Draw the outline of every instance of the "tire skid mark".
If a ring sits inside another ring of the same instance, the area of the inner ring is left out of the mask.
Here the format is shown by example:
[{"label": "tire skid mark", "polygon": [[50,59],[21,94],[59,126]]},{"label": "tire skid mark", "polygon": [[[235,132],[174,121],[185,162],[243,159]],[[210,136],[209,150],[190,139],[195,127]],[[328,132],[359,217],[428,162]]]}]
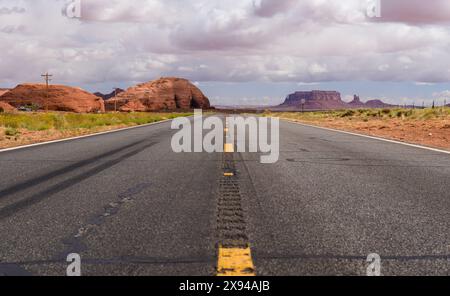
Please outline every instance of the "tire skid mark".
[{"label": "tire skid mark", "polygon": [[133,202],[138,194],[151,187],[153,185],[150,183],[141,183],[130,188],[123,192],[118,195],[118,200],[112,202],[105,206],[103,211],[96,214],[92,217],[86,225],[84,225],[77,230],[76,233],[67,238],[62,241],[68,246],[66,251],[64,252],[63,257],[70,253],[79,253],[86,250],[86,246],[82,242],[81,240],[96,230],[100,226],[113,216],[116,215],[125,204],[128,204]]},{"label": "tire skid mark", "polygon": [[95,167],[86,172],[65,180],[45,190],[33,195],[32,196],[6,206],[0,209],[0,220],[7,218],[15,214],[20,211],[25,209],[46,199],[53,195],[71,187],[102,172],[139,153],[157,144],[156,142],[153,142],[131,151],[119,157],[106,162]]}]

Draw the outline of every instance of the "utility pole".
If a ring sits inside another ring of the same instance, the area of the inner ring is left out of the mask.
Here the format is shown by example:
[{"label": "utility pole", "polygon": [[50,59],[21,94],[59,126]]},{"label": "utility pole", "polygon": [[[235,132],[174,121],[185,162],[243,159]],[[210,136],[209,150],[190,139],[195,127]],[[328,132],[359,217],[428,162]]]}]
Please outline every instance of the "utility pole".
[{"label": "utility pole", "polygon": [[52,79],[49,78],[54,76],[52,75],[51,75],[47,72],[46,74],[42,74],[41,77],[43,77],[45,79],[46,85],[46,95],[45,110],[48,111],[49,92],[49,83]]}]

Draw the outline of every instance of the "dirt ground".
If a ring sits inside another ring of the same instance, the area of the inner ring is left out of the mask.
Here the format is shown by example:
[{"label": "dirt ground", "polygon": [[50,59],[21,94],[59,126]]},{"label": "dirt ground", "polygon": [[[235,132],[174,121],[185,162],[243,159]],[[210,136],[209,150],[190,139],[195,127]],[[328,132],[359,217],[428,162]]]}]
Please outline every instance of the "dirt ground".
[{"label": "dirt ground", "polygon": [[425,120],[403,119],[372,119],[367,122],[359,119],[338,118],[332,119],[324,119],[322,120],[288,119],[293,121],[335,129],[391,139],[409,143],[418,144],[426,146],[444,149],[450,151],[450,119],[433,119]]}]

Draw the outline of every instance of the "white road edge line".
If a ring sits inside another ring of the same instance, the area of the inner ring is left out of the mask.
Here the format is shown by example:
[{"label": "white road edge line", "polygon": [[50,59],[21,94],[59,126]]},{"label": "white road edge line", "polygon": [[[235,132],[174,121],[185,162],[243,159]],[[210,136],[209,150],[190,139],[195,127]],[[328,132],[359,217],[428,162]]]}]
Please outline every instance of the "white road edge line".
[{"label": "white road edge line", "polygon": [[415,148],[423,149],[441,153],[450,154],[450,151],[443,150],[424,146],[393,140],[361,134],[350,132],[335,129],[323,127],[307,124],[302,123],[280,118],[282,120],[286,122],[287,122],[304,126],[336,132],[356,136],[372,139],[391,143],[399,144]]},{"label": "white road edge line", "polygon": [[80,136],[50,141],[32,144],[21,146],[8,148],[4,149],[0,149],[0,153],[11,151],[24,149],[34,147],[57,143],[69,141],[86,138],[102,135],[113,133],[139,128],[160,124],[172,121],[174,119],[169,119],[165,120],[136,126],[129,127],[113,130],[107,131],[91,134]]}]

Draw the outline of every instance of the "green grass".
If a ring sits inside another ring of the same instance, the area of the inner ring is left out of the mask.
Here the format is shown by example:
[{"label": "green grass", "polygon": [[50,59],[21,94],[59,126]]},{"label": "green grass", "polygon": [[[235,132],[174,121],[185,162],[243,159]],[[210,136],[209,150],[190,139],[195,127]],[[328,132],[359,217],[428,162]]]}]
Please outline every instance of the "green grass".
[{"label": "green grass", "polygon": [[315,120],[319,120],[341,118],[346,118],[350,120],[359,120],[368,121],[371,119],[390,119],[395,118],[419,120],[423,120],[445,118],[450,118],[450,107],[440,107],[442,108],[412,109],[397,108],[389,109],[354,109],[331,111],[307,112],[302,113],[300,112],[288,112],[274,113],[268,112],[264,113],[264,116],[276,116],[293,119]]},{"label": "green grass", "polygon": [[171,119],[182,116],[188,116],[192,114],[188,113],[118,113],[96,114],[84,114],[58,113],[15,113],[11,114],[5,113],[0,113],[0,126],[5,128],[5,134],[20,129],[25,129],[30,131],[59,130],[93,129],[100,127],[125,125],[130,126],[147,124],[167,119]]}]

